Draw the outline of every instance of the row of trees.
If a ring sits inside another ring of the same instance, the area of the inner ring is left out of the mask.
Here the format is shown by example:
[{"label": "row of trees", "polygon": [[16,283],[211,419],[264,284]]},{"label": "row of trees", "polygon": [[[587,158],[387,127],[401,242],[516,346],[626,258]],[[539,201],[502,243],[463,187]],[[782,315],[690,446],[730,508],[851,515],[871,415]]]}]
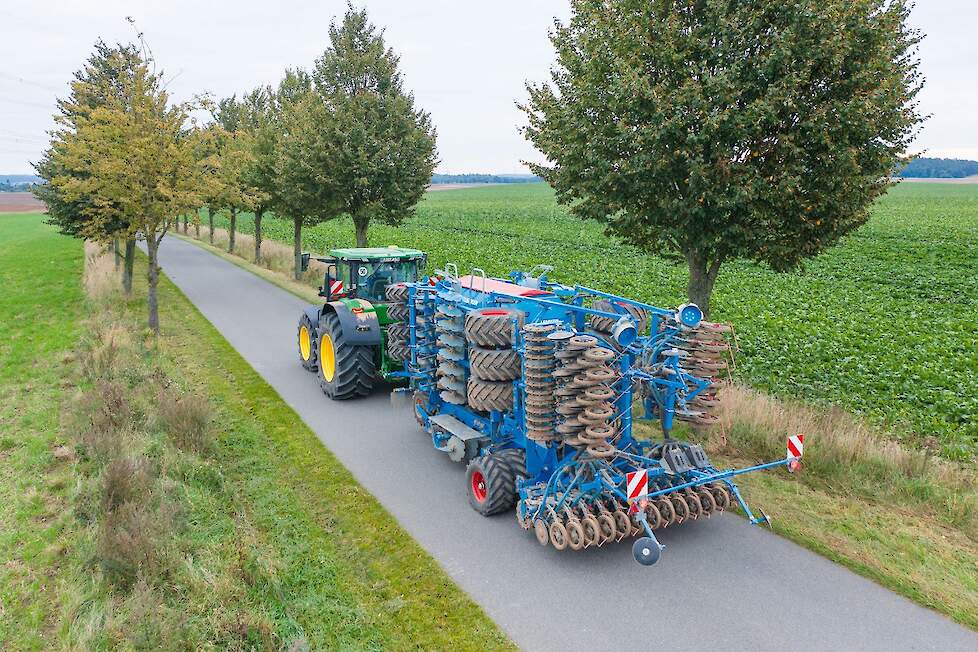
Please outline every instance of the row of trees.
[{"label": "row of trees", "polygon": [[[367,246],[370,223],[397,224],[412,215],[427,186],[437,162],[434,131],[428,114],[415,107],[413,95],[404,89],[397,55],[384,44],[383,32],[369,22],[366,12],[349,7],[341,23],[329,26],[329,46],[310,71],[288,70],[277,87],[263,86],[243,95],[214,102],[205,97],[184,103],[172,103],[144,43],[112,46],[101,42],[72,82],[69,98],[59,101],[56,130],[51,133],[51,145],[35,168],[48,183],[36,187],[33,192],[48,205],[49,220],[65,234],[102,242],[125,241],[123,287],[130,294],[136,241],[145,241],[149,264],[149,326],[159,330],[157,302],[158,248],[167,231],[182,223],[186,231],[192,221],[199,234],[202,213],[206,215],[213,242],[215,212],[226,211],[230,217],[230,248],[233,252],[238,214],[247,211],[255,214],[255,258],[261,260],[261,218],[271,211],[294,222],[295,274],[299,276],[303,227],[346,216],[352,219],[358,246]],[[202,124],[192,117],[202,110],[211,118]]]}]

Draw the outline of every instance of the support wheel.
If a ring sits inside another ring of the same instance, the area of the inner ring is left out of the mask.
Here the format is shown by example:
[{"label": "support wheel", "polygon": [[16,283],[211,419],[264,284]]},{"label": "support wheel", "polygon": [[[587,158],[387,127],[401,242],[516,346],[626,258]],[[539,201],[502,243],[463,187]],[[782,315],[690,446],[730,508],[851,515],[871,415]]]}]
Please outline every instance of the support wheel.
[{"label": "support wheel", "polygon": [[318,357],[317,353],[318,343],[318,336],[315,325],[312,322],[307,314],[303,313],[299,320],[297,337],[300,362],[305,369],[311,372],[315,372],[318,367]]},{"label": "support wheel", "polygon": [[634,542],[632,549],[633,556],[637,562],[643,565],[648,566],[654,565],[659,559],[661,552],[659,546],[654,540],[649,537],[641,537]]},{"label": "support wheel", "polygon": [[466,478],[470,506],[484,516],[494,515],[512,508],[515,503],[515,474],[512,466],[507,459],[495,454],[489,454],[473,459],[467,467]]},{"label": "support wheel", "polygon": [[539,519],[534,522],[534,533],[540,545],[545,546],[549,543],[551,539],[549,531],[545,521]]},{"label": "support wheel", "polygon": [[327,311],[322,316],[320,322],[318,348],[320,373],[319,378],[322,390],[332,400],[344,400],[364,396],[371,392],[376,374],[373,351],[371,346],[353,345],[346,341],[338,316],[333,311]]}]

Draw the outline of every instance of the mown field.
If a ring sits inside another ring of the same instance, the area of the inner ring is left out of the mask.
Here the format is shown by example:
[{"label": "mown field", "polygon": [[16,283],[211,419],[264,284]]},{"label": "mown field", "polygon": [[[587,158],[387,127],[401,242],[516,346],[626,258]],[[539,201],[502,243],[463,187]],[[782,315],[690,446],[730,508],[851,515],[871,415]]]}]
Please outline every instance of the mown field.
[{"label": "mown field", "polygon": [[[978,446],[978,186],[903,183],[879,202],[868,225],[796,274],[778,274],[748,262],[728,263],[720,274],[714,299],[714,318],[735,323],[742,348],[737,374],[747,383],[776,395],[800,398],[813,403],[838,405],[892,429],[899,437],[957,460],[972,459]],[[371,226],[371,245],[395,244],[423,249],[430,254],[430,270],[455,261],[461,270],[479,266],[494,276],[544,263],[555,266],[554,279],[608,290],[665,306],[678,305],[684,298],[685,270],[605,237],[599,224],[579,222],[555,203],[551,190],[544,184],[475,188],[428,194],[415,217],[400,227]],[[353,227],[346,218],[306,229],[305,247],[314,251],[353,244]],[[293,226],[287,221],[265,218],[265,237],[290,243]],[[248,216],[238,221],[242,232],[254,231]]]}]

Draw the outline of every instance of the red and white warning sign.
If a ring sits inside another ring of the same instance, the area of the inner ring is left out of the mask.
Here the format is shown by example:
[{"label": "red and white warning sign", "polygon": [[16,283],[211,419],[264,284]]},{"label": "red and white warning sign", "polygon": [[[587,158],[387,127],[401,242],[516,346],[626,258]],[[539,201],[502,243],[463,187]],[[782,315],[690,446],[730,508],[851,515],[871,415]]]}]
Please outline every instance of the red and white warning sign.
[{"label": "red and white warning sign", "polygon": [[648,477],[646,469],[633,472],[626,473],[627,493],[627,498],[630,503],[648,495]]},{"label": "red and white warning sign", "polygon": [[329,290],[331,295],[337,295],[342,293],[344,286],[342,280],[331,280]]},{"label": "red and white warning sign", "polygon": [[803,454],[803,450],[804,434],[798,434],[787,437],[787,458],[800,458]]}]

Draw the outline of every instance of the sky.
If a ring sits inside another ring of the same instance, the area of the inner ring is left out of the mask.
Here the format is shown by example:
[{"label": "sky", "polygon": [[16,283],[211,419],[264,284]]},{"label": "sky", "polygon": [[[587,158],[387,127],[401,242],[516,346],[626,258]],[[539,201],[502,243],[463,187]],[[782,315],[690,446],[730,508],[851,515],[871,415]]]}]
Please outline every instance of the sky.
[{"label": "sky", "polygon": [[[82,0],[55,2],[43,0],[0,0],[0,174],[29,174],[44,148],[56,97],[66,96],[72,72],[80,68],[98,37],[110,43],[134,40],[135,32],[124,17],[132,16],[149,44],[176,100],[184,100],[206,90],[218,98],[243,93],[258,85],[276,84],[287,66],[309,68],[327,46],[329,21],[344,12],[346,0],[166,0]],[[566,19],[570,12],[568,0],[356,0],[356,6],[367,6],[372,22],[385,29],[386,42],[400,55],[407,88],[414,92],[417,105],[430,112],[438,133],[439,173],[500,173],[527,172],[521,161],[541,161],[541,157],[518,131],[526,119],[515,103],[526,98],[525,82],[546,80],[555,55],[546,34],[556,18]],[[978,0],[920,0],[911,21],[927,35],[919,53],[927,83],[920,97],[922,112],[930,115],[912,150],[931,156],[978,159],[978,37]]]}]

